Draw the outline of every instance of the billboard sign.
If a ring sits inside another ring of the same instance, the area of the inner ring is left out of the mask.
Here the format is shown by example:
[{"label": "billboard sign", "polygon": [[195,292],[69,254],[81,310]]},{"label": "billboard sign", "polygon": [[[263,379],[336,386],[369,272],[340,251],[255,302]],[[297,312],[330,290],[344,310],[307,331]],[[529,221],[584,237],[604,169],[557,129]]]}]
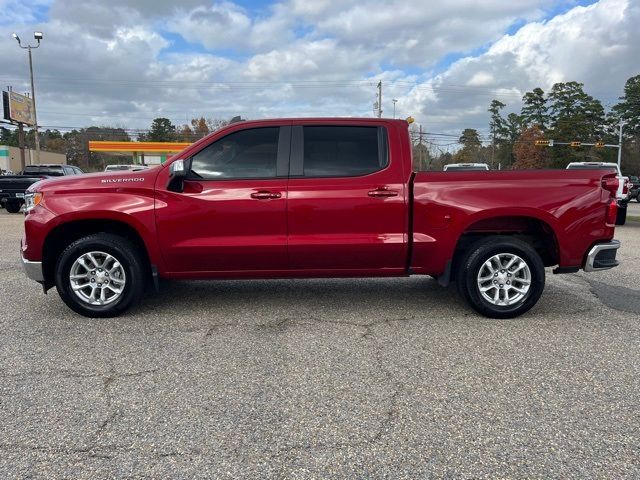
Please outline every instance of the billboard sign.
[{"label": "billboard sign", "polygon": [[3,92],[4,108],[4,116],[7,120],[28,125],[35,125],[35,117],[33,105],[33,100],[27,96],[21,95],[12,91],[7,92]]}]

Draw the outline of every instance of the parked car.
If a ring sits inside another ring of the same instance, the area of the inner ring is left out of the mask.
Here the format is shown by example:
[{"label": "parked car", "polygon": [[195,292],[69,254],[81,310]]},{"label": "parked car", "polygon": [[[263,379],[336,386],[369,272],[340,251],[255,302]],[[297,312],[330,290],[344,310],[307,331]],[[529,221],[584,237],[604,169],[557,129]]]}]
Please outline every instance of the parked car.
[{"label": "parked car", "polygon": [[489,171],[489,166],[485,163],[455,163],[453,164],[448,164],[444,166],[443,171]]},{"label": "parked car", "polygon": [[83,174],[84,173],[79,167],[63,164],[41,164],[39,165],[32,165],[26,166],[24,172],[23,170],[22,175],[28,175],[46,177],[51,177]]},{"label": "parked car", "polygon": [[616,224],[620,225],[624,225],[626,221],[627,205],[630,199],[629,192],[629,177],[623,176],[617,163],[605,162],[570,162],[566,168],[571,170],[580,169],[596,169],[610,171],[615,173],[618,179],[618,189],[616,193],[616,197],[618,204],[618,216]]},{"label": "parked car", "polygon": [[123,171],[121,170],[128,171],[126,170],[135,171],[143,170],[149,167],[142,165],[117,164],[113,164],[111,165],[107,165],[104,171],[106,172],[117,171]]},{"label": "parked car", "polygon": [[24,196],[26,191],[29,186],[45,178],[72,175],[77,175],[83,173],[78,167],[68,165],[50,164],[43,164],[39,165],[32,165],[26,166],[24,171],[19,175],[6,175],[0,177],[0,207],[4,208],[10,213],[18,213],[24,203]]},{"label": "parked car", "polygon": [[228,279],[251,278],[358,277],[432,275],[444,286],[455,280],[462,296],[478,313],[495,318],[515,317],[535,306],[545,285],[545,266],[556,266],[554,274],[615,268],[618,243],[614,238],[618,181],[614,173],[600,170],[515,171],[463,172],[414,172],[411,166],[411,141],[406,120],[344,119],[297,119],[248,121],[227,126],[193,144],[157,168],[136,172],[100,173],[39,182],[29,187],[21,252],[27,275],[49,289],[55,285],[63,301],[74,311],[90,317],[111,317],[126,311],[142,297],[146,285],[160,278]]}]

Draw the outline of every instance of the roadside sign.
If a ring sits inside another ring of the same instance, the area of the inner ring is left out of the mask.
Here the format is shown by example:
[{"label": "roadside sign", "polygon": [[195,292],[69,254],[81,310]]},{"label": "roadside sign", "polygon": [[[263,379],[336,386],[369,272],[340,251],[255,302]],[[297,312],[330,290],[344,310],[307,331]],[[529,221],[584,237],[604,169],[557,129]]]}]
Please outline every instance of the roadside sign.
[{"label": "roadside sign", "polygon": [[3,92],[4,108],[4,115],[5,119],[18,123],[22,123],[30,126],[35,125],[35,114],[33,106],[33,100],[29,97],[17,93],[12,91],[7,92]]}]

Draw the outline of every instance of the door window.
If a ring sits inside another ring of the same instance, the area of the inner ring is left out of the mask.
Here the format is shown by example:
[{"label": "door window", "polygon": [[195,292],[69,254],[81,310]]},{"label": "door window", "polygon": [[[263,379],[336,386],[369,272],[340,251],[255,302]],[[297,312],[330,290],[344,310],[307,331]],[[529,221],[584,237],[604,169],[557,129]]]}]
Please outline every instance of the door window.
[{"label": "door window", "polygon": [[382,128],[377,127],[345,126],[304,126],[303,131],[303,176],[308,177],[344,177],[366,175],[382,169],[387,166],[388,160],[386,141],[386,131]]},{"label": "door window", "polygon": [[238,131],[230,134],[216,141],[194,155],[191,160],[191,178],[204,179],[239,179],[262,178],[275,178],[278,152],[279,127],[265,127]]}]

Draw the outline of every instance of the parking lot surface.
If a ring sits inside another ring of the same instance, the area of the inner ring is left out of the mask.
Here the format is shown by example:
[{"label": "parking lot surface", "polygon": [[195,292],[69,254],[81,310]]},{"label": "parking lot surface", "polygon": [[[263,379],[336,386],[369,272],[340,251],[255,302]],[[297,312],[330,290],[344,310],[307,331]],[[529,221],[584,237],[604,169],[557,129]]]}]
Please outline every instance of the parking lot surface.
[{"label": "parking lot surface", "polygon": [[538,305],[526,315],[512,320],[490,320],[477,316],[464,305],[453,288],[443,289],[429,278],[341,280],[306,280],[171,282],[126,315],[116,319],[94,320],[77,316],[62,303],[54,289],[44,296],[38,285],[24,278],[17,255],[23,216],[0,211],[0,478],[339,478],[497,477],[636,478],[640,476],[640,290],[640,222],[619,228],[621,267],[607,272],[553,276],[549,270],[547,288]]}]

